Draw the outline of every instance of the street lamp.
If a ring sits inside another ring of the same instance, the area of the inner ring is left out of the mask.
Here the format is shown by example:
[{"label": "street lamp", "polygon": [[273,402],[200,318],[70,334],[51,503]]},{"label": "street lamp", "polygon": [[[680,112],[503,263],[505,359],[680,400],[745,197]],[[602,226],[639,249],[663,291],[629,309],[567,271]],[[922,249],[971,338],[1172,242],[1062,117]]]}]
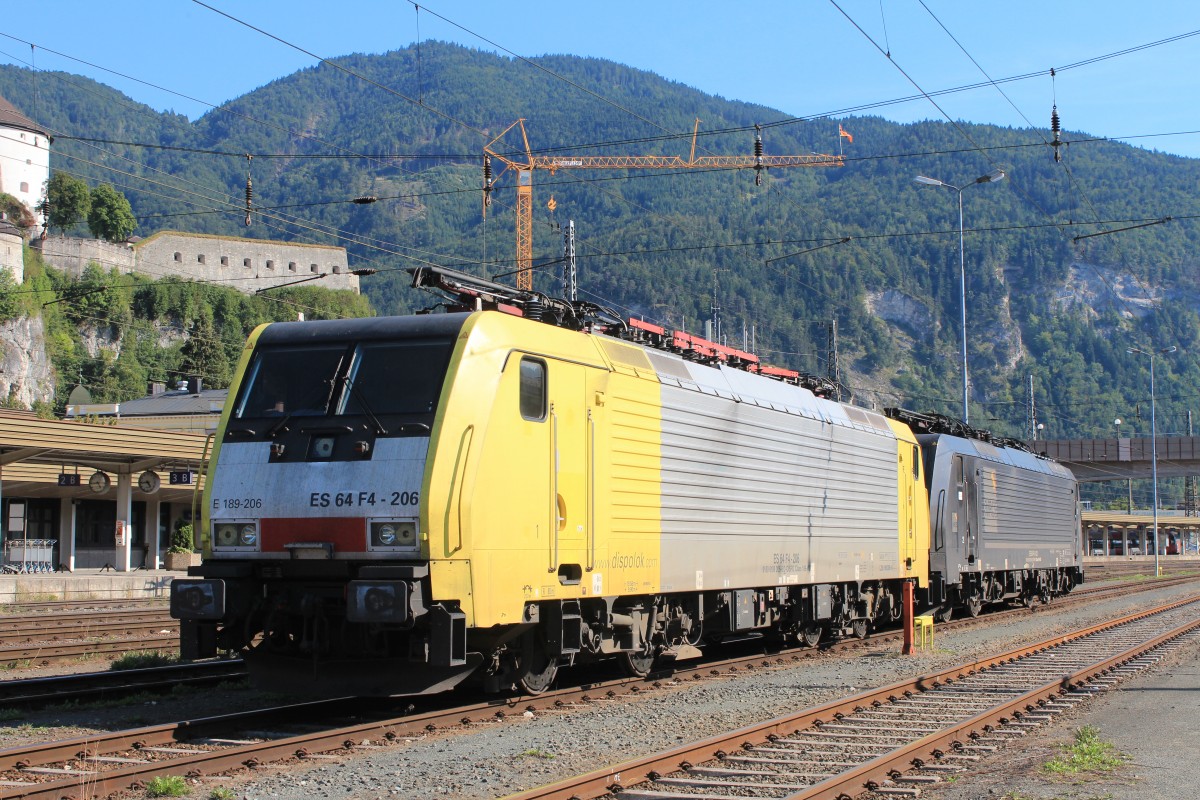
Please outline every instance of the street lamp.
[{"label": "street lamp", "polygon": [[[1132,516],[1133,510],[1132,485],[1132,480],[1131,478],[1127,480],[1128,503],[1127,508],[1127,513]],[[1120,428],[1122,421],[1119,417],[1114,420],[1118,441],[1121,437],[1120,434]],[[1119,441],[1118,442],[1118,449],[1119,447]]]},{"label": "street lamp", "polygon": [[1155,566],[1156,576],[1161,576],[1159,557],[1158,524],[1157,460],[1156,447],[1155,383],[1154,359],[1156,355],[1163,355],[1176,352],[1175,346],[1148,351],[1137,348],[1128,348],[1126,353],[1143,355],[1149,357],[1150,361],[1151,416],[1152,426],[1152,445],[1153,527],[1152,540],[1155,556]]},{"label": "street lamp", "polygon": [[968,187],[977,184],[992,183],[1005,179],[1005,174],[1002,170],[996,169],[961,187],[953,185],[937,179],[919,175],[915,177],[915,181],[920,184],[945,187],[956,192],[958,196],[960,247],[960,287],[961,309],[962,347],[963,411],[963,423],[969,423],[966,316],[964,235],[962,192]]}]

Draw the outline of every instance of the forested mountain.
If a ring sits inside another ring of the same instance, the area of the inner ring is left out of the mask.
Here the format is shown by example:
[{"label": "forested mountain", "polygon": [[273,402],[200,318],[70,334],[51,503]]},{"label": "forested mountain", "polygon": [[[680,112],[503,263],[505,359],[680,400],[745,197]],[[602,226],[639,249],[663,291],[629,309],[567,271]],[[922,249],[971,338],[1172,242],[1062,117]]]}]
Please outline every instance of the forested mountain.
[{"label": "forested mountain", "polygon": [[[1027,387],[1031,373],[1044,434],[1055,438],[1110,435],[1114,416],[1125,420],[1124,435],[1149,429],[1148,361],[1125,350],[1178,345],[1180,352],[1157,361],[1160,429],[1183,432],[1200,374],[1195,354],[1200,308],[1195,211],[1200,161],[1100,141],[1074,141],[1054,160],[1047,131],[935,122],[901,125],[870,116],[839,120],[853,136],[842,168],[774,169],[756,187],[752,170],[562,170],[534,175],[534,262],[551,262],[562,252],[559,225],[575,220],[583,297],[701,334],[716,292],[728,341],[740,346],[746,329],[769,361],[814,372],[827,371],[826,323],[836,318],[843,378],[860,404],[904,405],[956,414],[960,410],[958,217],[955,192],[913,183],[919,173],[961,185],[999,166],[1009,178],[964,190],[972,420],[1012,436],[1028,430]],[[176,114],[160,114],[84,77],[0,67],[0,94],[56,133],[53,166],[124,190],[139,218],[138,235],[169,229],[343,244],[356,265],[384,270],[362,283],[378,314],[411,311],[434,301],[408,288],[405,268],[428,261],[494,276],[514,269],[513,173],[500,176],[487,219],[480,214],[482,146],[517,118],[525,118],[532,148],[564,155],[688,154],[694,120],[701,119],[697,154],[751,154],[758,122],[768,155],[838,152],[838,120],[793,121],[780,111],[724,99],[612,62],[563,55],[518,61],[449,44],[421,44],[383,55],[352,55],[321,66],[281,78],[191,122]],[[248,169],[261,211],[247,229],[242,209]],[[1175,221],[1101,236],[1078,237],[1166,216]],[[538,290],[557,291],[551,269],[534,279]],[[510,132],[498,147],[516,153],[521,147],[519,132]],[[372,206],[349,203],[362,194],[380,198]]]}]

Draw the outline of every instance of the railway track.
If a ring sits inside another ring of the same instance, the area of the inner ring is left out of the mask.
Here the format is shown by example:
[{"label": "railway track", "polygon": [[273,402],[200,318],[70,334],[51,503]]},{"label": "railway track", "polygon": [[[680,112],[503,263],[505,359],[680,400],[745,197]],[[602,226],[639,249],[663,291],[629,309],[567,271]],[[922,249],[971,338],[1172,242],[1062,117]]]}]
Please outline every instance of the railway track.
[{"label": "railway track", "polygon": [[174,652],[178,650],[178,633],[125,638],[76,641],[60,643],[43,643],[0,648],[0,667],[44,666],[57,662],[69,661],[98,656],[115,656],[132,652]]},{"label": "railway track", "polygon": [[639,800],[681,798],[786,797],[790,800],[836,800],[869,792],[897,796],[916,796],[920,785],[936,782],[999,749],[1063,712],[1152,665],[1170,650],[1200,638],[1199,596],[983,660],[894,684],[723,735],[512,796],[512,800],[584,800],[599,797]]},{"label": "railway track", "polygon": [[6,617],[31,613],[58,612],[82,609],[92,609],[106,612],[116,609],[159,609],[166,610],[168,603],[167,599],[157,600],[131,599],[111,600],[86,599],[87,600],[24,601],[5,604],[0,607],[0,611]]},{"label": "railway track", "polygon": [[7,615],[0,617],[0,666],[13,668],[29,665],[41,666],[96,655],[110,655],[136,651],[177,651],[179,622],[170,618],[166,608],[141,606],[134,608],[106,608],[93,611],[43,612],[17,616]]},{"label": "railway track", "polygon": [[[170,774],[197,777],[283,760],[315,760],[371,750],[434,731],[478,729],[532,712],[564,713],[648,691],[668,678],[664,672],[646,679],[623,679],[550,692],[536,697],[484,702],[466,706],[451,704],[447,698],[421,698],[428,711],[406,710],[388,715],[378,701],[328,700],[104,734],[0,751],[0,798],[57,799],[84,781],[99,795],[123,790],[155,776]],[[972,673],[1051,646],[1052,641],[984,661],[852,698],[848,711],[832,712],[824,705],[816,718],[833,725],[836,712],[850,718],[858,706],[865,714],[879,696],[908,700],[904,693],[938,685],[962,689]],[[668,677],[672,683],[704,679],[720,671],[731,673],[783,667],[815,653],[810,650],[790,657],[757,655],[675,669]],[[1182,604],[1173,604],[1103,625],[1077,636],[1095,635]],[[1059,655],[1050,671],[1055,691],[1063,691],[1065,661]],[[766,733],[788,736],[799,723],[774,721]],[[1087,692],[1081,669],[1071,674],[1072,698]],[[609,769],[607,782],[597,782],[597,794],[579,796],[602,796],[614,783]],[[719,748],[729,756],[748,738],[743,730],[737,742]],[[676,760],[669,769],[659,767],[649,770],[662,775],[679,768]],[[1194,609],[1182,613],[1198,626]],[[887,729],[913,726],[888,721]],[[569,797],[578,792],[578,786],[566,794],[545,796]],[[943,756],[956,750],[950,745],[944,745]],[[751,748],[768,746],[766,737]],[[815,737],[825,739],[832,728]],[[767,757],[746,754],[745,758]]]},{"label": "railway track", "polygon": [[2,617],[3,627],[0,631],[0,645],[23,643],[99,637],[170,630],[178,632],[178,621],[172,619],[166,610],[108,610],[102,614],[77,612],[27,617]]},{"label": "railway track", "polygon": [[169,691],[178,686],[207,686],[230,681],[243,680],[246,676],[244,665],[239,659],[227,661],[180,664],[141,669],[101,672],[7,681],[0,681],[0,706],[7,708],[34,708],[71,701],[88,701],[105,699],[111,697],[125,697],[139,693]]},{"label": "railway track", "polygon": [[[153,691],[180,683],[191,685],[202,685],[247,677],[241,661],[224,661],[216,665],[205,662],[118,672],[105,671],[54,677],[0,681],[0,703],[10,707],[34,708],[68,700],[88,700],[114,696],[120,691]],[[799,648],[763,650],[760,643],[747,643],[754,654],[716,659],[708,657],[694,665],[708,669],[743,668],[765,658],[789,662],[822,654],[835,654],[851,649],[897,641],[902,637],[902,631],[873,632],[867,640],[847,639],[823,643],[819,650]],[[1177,577],[1145,581],[1134,584],[1116,584],[1082,587],[1055,602],[1055,607],[1123,594],[1197,582],[1197,577]],[[1008,615],[1013,617],[1029,613],[1025,608],[992,609],[978,619],[965,618],[939,624],[938,630],[951,630],[999,621]],[[119,651],[157,649],[175,651],[178,642],[172,641],[160,648],[146,647],[143,640],[136,640],[136,648],[124,641]],[[29,660],[53,658],[42,648],[25,648],[14,653]],[[684,664],[657,671],[652,677],[657,680],[670,679]],[[64,660],[80,651],[72,649],[60,657]],[[6,654],[0,648],[0,664]],[[87,649],[94,649],[89,642]]]},{"label": "railway track", "polygon": [[41,666],[93,656],[114,655],[138,651],[176,651],[178,647],[178,622],[171,619],[164,608],[109,609],[100,614],[92,612],[40,613],[29,616],[3,616],[0,637],[0,667]]}]

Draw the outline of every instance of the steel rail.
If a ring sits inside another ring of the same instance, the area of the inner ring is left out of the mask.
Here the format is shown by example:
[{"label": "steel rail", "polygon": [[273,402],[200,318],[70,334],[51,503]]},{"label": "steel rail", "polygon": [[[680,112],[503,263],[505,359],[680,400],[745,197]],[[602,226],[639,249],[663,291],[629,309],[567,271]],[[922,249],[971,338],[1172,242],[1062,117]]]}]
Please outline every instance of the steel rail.
[{"label": "steel rail", "polygon": [[[615,794],[625,788],[688,768],[697,763],[721,759],[749,742],[764,742],[798,733],[815,725],[827,723],[873,705],[892,702],[900,697],[961,680],[982,670],[1018,659],[1058,645],[1199,601],[1200,596],[1194,596],[1030,645],[988,658],[899,682],[781,717],[639,759],[599,769],[581,776],[510,796],[507,800],[584,800]],[[827,795],[792,795],[788,800],[849,797],[867,790],[863,784],[866,776],[856,775],[860,782],[852,792],[842,789]],[[1048,684],[1056,694],[1062,691],[1070,684],[1065,679]],[[962,734],[956,731],[947,741],[957,740]],[[1200,626],[1199,620],[1188,625]]]},{"label": "steel rail", "polygon": [[139,609],[131,610],[110,609],[84,612],[70,612],[51,614],[36,614],[24,616],[0,615],[7,632],[14,630],[48,630],[58,628],[82,627],[107,622],[111,625],[113,619],[131,622],[172,621],[167,609]]},{"label": "steel rail", "polygon": [[116,609],[139,609],[166,608],[168,603],[165,597],[160,599],[150,598],[123,598],[116,600],[103,600],[91,599],[87,600],[23,601],[16,601],[9,603],[0,603],[0,615],[7,616],[30,613],[36,614],[61,612],[70,609],[93,609],[106,612]]},{"label": "steel rail", "polygon": [[163,633],[171,632],[178,636],[179,621],[169,619],[139,620],[127,622],[109,622],[47,629],[31,628],[23,630],[0,632],[0,645],[7,646],[29,645],[39,643],[59,642],[110,638],[114,636],[123,636],[127,638],[134,634]]}]

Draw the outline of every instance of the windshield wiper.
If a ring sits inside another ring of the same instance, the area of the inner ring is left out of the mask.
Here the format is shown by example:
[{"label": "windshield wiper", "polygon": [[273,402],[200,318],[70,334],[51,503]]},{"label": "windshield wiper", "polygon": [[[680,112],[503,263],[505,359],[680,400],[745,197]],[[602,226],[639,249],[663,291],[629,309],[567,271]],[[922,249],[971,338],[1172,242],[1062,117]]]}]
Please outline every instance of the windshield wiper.
[{"label": "windshield wiper", "polygon": [[293,417],[293,413],[288,413],[282,417],[268,429],[266,430],[264,434],[266,438],[275,438],[279,433],[284,431],[287,423]]},{"label": "windshield wiper", "polygon": [[352,395],[357,398],[363,410],[375,427],[377,435],[388,435],[388,432],[371,408],[364,395],[357,387],[353,378],[348,378],[346,381]]}]

